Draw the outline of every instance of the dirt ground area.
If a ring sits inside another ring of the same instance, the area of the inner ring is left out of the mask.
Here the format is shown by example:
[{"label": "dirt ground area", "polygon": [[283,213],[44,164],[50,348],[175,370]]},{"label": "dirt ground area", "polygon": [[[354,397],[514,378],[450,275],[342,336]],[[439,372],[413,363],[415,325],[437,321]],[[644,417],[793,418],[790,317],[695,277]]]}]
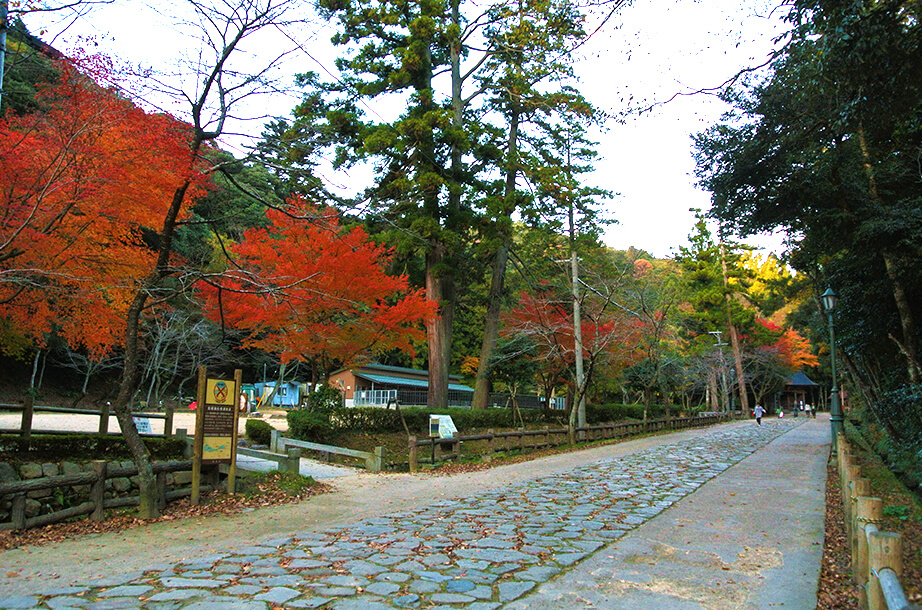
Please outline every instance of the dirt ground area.
[{"label": "dirt ground area", "polygon": [[[33,416],[32,430],[93,432],[99,429],[99,416],[95,415],[49,413],[36,412]],[[195,426],[195,412],[184,408],[174,413],[173,430],[185,429],[192,436]],[[280,431],[288,431],[286,411],[279,409],[262,412],[259,417]],[[0,429],[11,430],[19,430],[21,423],[21,412],[0,411]],[[149,419],[152,433],[162,434],[164,429],[164,419]],[[113,433],[121,432],[118,422],[114,416],[110,416],[108,430]],[[247,419],[257,417],[251,414],[241,416],[239,422],[239,434],[243,436]]]}]

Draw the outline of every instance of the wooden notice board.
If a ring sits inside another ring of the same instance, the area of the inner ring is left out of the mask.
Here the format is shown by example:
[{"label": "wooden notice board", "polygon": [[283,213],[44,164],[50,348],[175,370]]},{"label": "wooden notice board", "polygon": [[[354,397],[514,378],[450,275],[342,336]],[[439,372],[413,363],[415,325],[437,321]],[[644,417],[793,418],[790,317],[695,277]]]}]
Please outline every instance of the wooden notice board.
[{"label": "wooden notice board", "polygon": [[217,465],[229,463],[227,486],[229,493],[234,493],[236,472],[236,451],[238,420],[239,414],[238,405],[240,390],[242,383],[242,371],[236,370],[233,379],[208,378],[205,367],[199,367],[195,434],[193,448],[191,504],[197,505],[199,500],[199,490],[201,482],[201,470],[203,465],[213,465],[215,477],[214,481],[217,485]]},{"label": "wooden notice board", "polygon": [[230,463],[237,424],[237,398],[239,394],[235,380],[215,379],[208,378],[206,382],[205,402],[199,413],[202,418],[202,464]]}]

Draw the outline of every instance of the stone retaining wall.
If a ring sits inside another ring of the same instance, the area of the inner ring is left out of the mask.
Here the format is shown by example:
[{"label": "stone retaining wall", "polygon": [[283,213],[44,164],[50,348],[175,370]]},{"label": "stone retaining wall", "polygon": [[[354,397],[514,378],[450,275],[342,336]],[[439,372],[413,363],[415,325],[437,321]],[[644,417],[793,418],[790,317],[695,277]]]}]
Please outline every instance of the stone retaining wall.
[{"label": "stone retaining wall", "polygon": [[[41,463],[35,462],[27,462],[19,464],[0,462],[0,483],[44,478],[92,471],[91,462],[62,461]],[[27,518],[50,513],[88,501],[90,489],[90,485],[76,485],[71,487],[32,491],[27,493],[25,510]],[[111,498],[138,495],[138,476],[107,479],[106,484],[105,498]],[[191,482],[191,471],[181,471],[174,473],[166,473],[167,490],[188,486]],[[0,523],[9,521],[11,517],[12,496],[2,496],[0,500]],[[121,462],[111,461],[108,468],[132,467],[134,462],[128,461]]]}]

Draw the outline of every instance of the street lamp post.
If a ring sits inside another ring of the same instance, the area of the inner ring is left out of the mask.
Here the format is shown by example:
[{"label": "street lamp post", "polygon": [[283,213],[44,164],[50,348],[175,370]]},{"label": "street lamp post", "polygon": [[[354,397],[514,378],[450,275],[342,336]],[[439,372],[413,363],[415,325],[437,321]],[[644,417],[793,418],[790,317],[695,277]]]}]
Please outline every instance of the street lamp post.
[{"label": "street lamp post", "polygon": [[843,430],[843,415],[837,383],[837,377],[835,343],[835,339],[833,319],[833,314],[837,301],[837,296],[831,288],[830,288],[820,297],[827,317],[830,339],[830,348],[832,375],[832,386],[830,390],[830,405],[832,440],[832,447],[835,451],[837,444],[837,436],[839,432]]}]

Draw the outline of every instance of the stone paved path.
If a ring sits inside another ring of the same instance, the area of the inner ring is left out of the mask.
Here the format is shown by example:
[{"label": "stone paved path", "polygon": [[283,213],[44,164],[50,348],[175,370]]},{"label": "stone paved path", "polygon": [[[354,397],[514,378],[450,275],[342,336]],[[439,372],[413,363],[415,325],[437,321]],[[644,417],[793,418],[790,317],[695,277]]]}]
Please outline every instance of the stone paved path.
[{"label": "stone paved path", "polygon": [[559,576],[688,495],[719,474],[800,423],[796,420],[767,420],[766,425],[711,429],[696,437],[457,500],[443,501],[417,510],[375,518],[346,527],[288,537],[172,565],[150,566],[148,570],[39,594],[0,599],[0,608],[76,608],[96,610],[127,608],[217,610],[268,610],[274,607],[373,610],[380,608],[459,608],[491,610],[527,596],[538,585]]}]

